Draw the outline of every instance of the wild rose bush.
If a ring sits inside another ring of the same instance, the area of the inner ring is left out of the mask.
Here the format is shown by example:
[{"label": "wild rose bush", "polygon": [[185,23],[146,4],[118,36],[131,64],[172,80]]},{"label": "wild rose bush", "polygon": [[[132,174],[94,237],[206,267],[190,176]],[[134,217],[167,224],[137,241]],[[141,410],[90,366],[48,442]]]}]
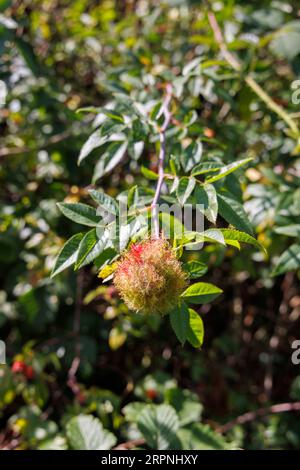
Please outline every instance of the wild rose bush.
[{"label": "wild rose bush", "polygon": [[[0,45],[1,53],[0,88],[1,180],[0,249],[0,340],[6,341],[6,364],[0,366],[0,449],[66,449],[127,447],[192,449],[217,448],[299,448],[299,369],[290,359],[299,329],[299,110],[297,82],[299,66],[299,16],[295,4],[229,2],[203,3],[189,1],[130,1],[14,2],[0,2]],[[141,269],[142,247],[159,245],[162,241],[176,271],[175,288],[167,287],[166,265],[155,255],[150,267]],[[186,225],[173,208],[191,208],[192,224]],[[123,277],[118,289],[119,267],[128,262],[135,276]],[[118,210],[126,205],[127,219]],[[202,226],[193,223],[201,213]]]}]

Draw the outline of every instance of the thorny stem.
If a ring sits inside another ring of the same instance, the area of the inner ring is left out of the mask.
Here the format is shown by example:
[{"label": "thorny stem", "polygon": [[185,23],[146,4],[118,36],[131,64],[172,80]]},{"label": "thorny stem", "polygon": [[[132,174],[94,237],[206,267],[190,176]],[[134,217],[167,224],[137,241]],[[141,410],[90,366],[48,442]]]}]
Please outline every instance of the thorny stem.
[{"label": "thorny stem", "polygon": [[[243,78],[247,84],[263,102],[285,122],[291,130],[294,136],[299,140],[300,133],[299,129],[296,123],[287,112],[272,99],[254,79],[249,73]],[[228,49],[224,39],[223,35],[216,18],[214,13],[210,10],[208,13],[208,19],[211,27],[214,34],[215,39],[224,58],[232,68],[238,72],[241,71],[242,67],[240,62],[237,59]]]},{"label": "thorny stem", "polygon": [[163,182],[165,174],[164,173],[164,164],[166,153],[166,131],[170,123],[172,115],[170,109],[169,109],[172,96],[172,86],[168,83],[166,86],[166,94],[163,103],[161,111],[161,115],[164,115],[164,120],[162,125],[159,129],[160,141],[160,147],[158,159],[158,175],[159,175],[156,188],[154,197],[151,206],[153,225],[154,223],[154,232],[155,238],[159,238],[159,219],[158,208],[157,206]]}]

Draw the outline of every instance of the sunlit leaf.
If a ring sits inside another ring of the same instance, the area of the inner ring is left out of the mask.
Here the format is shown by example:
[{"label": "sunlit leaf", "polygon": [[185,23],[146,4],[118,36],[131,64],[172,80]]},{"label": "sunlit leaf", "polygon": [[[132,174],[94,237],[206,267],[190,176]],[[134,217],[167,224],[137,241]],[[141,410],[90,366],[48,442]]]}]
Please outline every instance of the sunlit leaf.
[{"label": "sunlit leaf", "polygon": [[197,313],[197,312],[192,309],[188,309],[189,315],[189,327],[187,333],[187,339],[192,346],[196,348],[200,348],[202,346],[204,337],[204,329],[203,322],[201,318]]},{"label": "sunlit leaf", "polygon": [[252,161],[252,158],[248,158],[241,160],[237,161],[225,166],[220,170],[218,174],[211,177],[207,178],[205,182],[208,183],[212,183],[217,181],[225,177],[231,173],[235,171],[244,165]]},{"label": "sunlit leaf", "polygon": [[82,203],[58,203],[57,206],[66,217],[73,221],[83,225],[90,226],[95,226],[100,222],[100,218],[97,214],[95,209],[92,207]]},{"label": "sunlit leaf", "polygon": [[53,269],[51,274],[51,278],[55,276],[73,264],[74,264],[77,258],[79,246],[81,241],[83,237],[83,233],[79,233],[70,238],[65,244],[62,248],[58,255]]},{"label": "sunlit leaf", "polygon": [[91,415],[79,415],[72,418],[67,424],[66,429],[67,437],[71,447],[76,450],[109,450],[116,444],[116,437],[110,432],[104,429],[99,419]]},{"label": "sunlit leaf", "polygon": [[223,291],[215,285],[208,283],[199,282],[192,285],[188,287],[182,295],[185,300],[189,303],[200,304],[204,304],[212,301],[222,293]]}]

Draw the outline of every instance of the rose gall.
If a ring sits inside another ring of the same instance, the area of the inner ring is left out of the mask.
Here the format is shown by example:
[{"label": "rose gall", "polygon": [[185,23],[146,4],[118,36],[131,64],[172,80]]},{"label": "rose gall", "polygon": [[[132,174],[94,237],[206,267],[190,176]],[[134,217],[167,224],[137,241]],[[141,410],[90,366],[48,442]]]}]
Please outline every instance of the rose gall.
[{"label": "rose gall", "polygon": [[161,315],[169,313],[177,304],[182,293],[187,285],[187,276],[167,241],[160,239],[150,239],[133,245],[122,257],[117,267],[114,278],[114,284],[119,294],[129,308],[134,311],[146,314],[157,313]]}]

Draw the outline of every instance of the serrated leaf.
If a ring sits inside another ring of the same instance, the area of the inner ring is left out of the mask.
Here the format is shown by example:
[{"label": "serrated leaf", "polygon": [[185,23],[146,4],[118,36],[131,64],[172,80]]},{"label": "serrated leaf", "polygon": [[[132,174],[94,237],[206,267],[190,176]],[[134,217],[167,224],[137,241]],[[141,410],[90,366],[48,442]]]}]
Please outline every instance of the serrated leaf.
[{"label": "serrated leaf", "polygon": [[111,235],[109,230],[105,230],[103,231],[99,229],[95,229],[97,230],[97,241],[96,243],[81,263],[79,267],[82,267],[98,259],[102,253],[106,250],[106,248],[110,249]]},{"label": "serrated leaf", "polygon": [[223,166],[221,163],[217,162],[203,162],[201,163],[200,163],[194,167],[191,173],[192,176],[196,176],[207,173],[219,171]]},{"label": "serrated leaf", "polygon": [[170,322],[173,329],[177,337],[181,344],[184,344],[186,340],[187,336],[188,329],[189,323],[189,312],[187,307],[185,303],[183,301],[181,304],[177,305],[177,307],[170,312]]},{"label": "serrated leaf", "polygon": [[286,272],[295,270],[300,269],[300,245],[298,244],[292,244],[287,250],[283,252],[279,259],[275,268],[272,273],[273,276],[275,276],[286,273]]},{"label": "serrated leaf", "polygon": [[182,177],[179,181],[176,191],[176,193],[179,203],[183,206],[193,191],[196,183],[196,181],[194,178]]},{"label": "serrated leaf", "polygon": [[99,147],[107,142],[107,136],[100,135],[102,134],[98,128],[94,133],[90,135],[90,136],[81,149],[78,159],[79,166],[81,162],[95,149]]},{"label": "serrated leaf", "polygon": [[92,249],[95,245],[97,241],[98,237],[97,239],[96,229],[92,229],[92,230],[86,233],[81,241],[81,242],[79,246],[78,254],[75,266],[75,269],[79,269],[78,268],[82,263]]},{"label": "serrated leaf", "polygon": [[190,278],[193,279],[203,276],[207,271],[208,269],[207,265],[199,261],[195,260],[191,260],[183,265],[183,269],[188,273]]},{"label": "serrated leaf", "polygon": [[78,250],[82,237],[83,239],[83,234],[79,233],[70,238],[64,245],[57,256],[55,264],[51,274],[51,278],[55,276],[70,266],[75,263],[78,254]]},{"label": "serrated leaf", "polygon": [[220,172],[216,175],[213,176],[206,179],[205,183],[212,183],[217,181],[225,177],[238,169],[242,166],[252,161],[252,158],[245,158],[247,159],[240,160],[232,163],[221,168]]},{"label": "serrated leaf", "polygon": [[91,415],[79,415],[74,417],[67,423],[66,432],[68,440],[72,449],[77,450],[110,450],[116,443],[116,437],[110,432],[104,429],[99,419],[94,417]]},{"label": "serrated leaf", "polygon": [[220,230],[224,237],[226,244],[230,244],[231,241],[235,241],[247,243],[257,247],[258,248],[264,250],[262,251],[266,251],[265,249],[255,238],[248,234],[235,229],[230,229],[224,228],[226,229],[220,229]]},{"label": "serrated leaf", "polygon": [[203,234],[205,238],[205,240],[212,242],[214,241],[223,245],[226,246],[225,240],[223,235],[220,229],[216,229],[213,228],[205,230]]},{"label": "serrated leaf", "polygon": [[216,190],[212,184],[206,184],[202,186],[197,186],[195,193],[197,204],[203,204],[204,208],[203,209],[204,214],[207,219],[215,225],[217,219],[218,213],[218,203]]},{"label": "serrated leaf", "polygon": [[200,348],[202,346],[204,338],[204,327],[203,322],[201,318],[197,313],[197,312],[192,309],[188,309],[189,315],[189,327],[187,333],[187,339],[192,346],[196,348]]},{"label": "serrated leaf", "polygon": [[95,226],[99,223],[100,219],[96,212],[95,208],[82,203],[58,203],[57,205],[60,210],[65,216],[71,220],[83,225],[90,226]]},{"label": "serrated leaf", "polygon": [[247,215],[242,205],[238,202],[231,196],[228,193],[224,194],[218,193],[217,196],[219,208],[219,213],[227,222],[235,227],[239,230],[247,233],[253,237],[253,230]]},{"label": "serrated leaf", "polygon": [[139,430],[145,439],[148,446],[156,450],[164,450],[172,448],[172,444],[177,441],[176,434],[179,427],[179,422],[178,417],[173,407],[164,404],[160,405],[154,405],[146,405],[138,417],[137,424]]},{"label": "serrated leaf", "polygon": [[94,200],[96,202],[108,212],[114,215],[118,214],[117,213],[117,204],[113,198],[102,191],[98,191],[93,189],[88,191],[90,195]]},{"label": "serrated leaf", "polygon": [[181,163],[183,168],[185,172],[189,172],[196,164],[200,162],[202,155],[203,150],[203,146],[201,142],[199,141],[195,141],[188,145],[186,149],[183,150],[183,153],[181,157]]},{"label": "serrated leaf", "polygon": [[123,133],[116,133],[109,135],[105,134],[104,136],[98,128],[94,133],[93,132],[81,149],[78,159],[78,165],[80,165],[83,160],[95,149],[100,147],[109,142],[124,142],[127,136]]},{"label": "serrated leaf", "polygon": [[105,152],[100,158],[96,165],[93,177],[93,182],[95,182],[99,179],[104,175],[110,172],[122,159],[126,152],[128,146],[128,142],[124,141],[117,141],[109,145]]},{"label": "serrated leaf", "polygon": [[212,284],[208,283],[199,282],[192,285],[187,288],[182,295],[182,296],[188,303],[203,304],[213,301],[217,297],[223,292],[220,288]]}]

